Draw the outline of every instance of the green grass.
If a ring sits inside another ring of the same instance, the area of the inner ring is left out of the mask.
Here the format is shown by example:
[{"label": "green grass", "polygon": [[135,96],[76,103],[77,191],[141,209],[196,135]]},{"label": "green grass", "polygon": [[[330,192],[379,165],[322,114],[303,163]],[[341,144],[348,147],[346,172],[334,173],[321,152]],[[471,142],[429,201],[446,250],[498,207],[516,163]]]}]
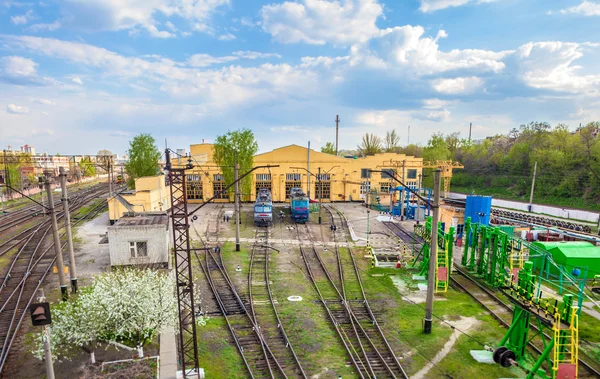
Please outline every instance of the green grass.
[{"label": "green grass", "polygon": [[424,318],[425,304],[414,304],[406,300],[402,300],[392,281],[391,276],[398,276],[405,282],[408,290],[414,291],[417,283],[412,280],[414,270],[377,268],[369,269],[370,263],[360,258],[363,253],[355,251],[355,256],[360,262],[362,273],[361,277],[373,309],[383,311],[384,331],[390,342],[397,352],[412,351],[409,358],[402,361],[409,375],[413,375],[429,362],[441,350],[453,331],[442,320],[456,320],[462,317],[475,317],[481,323],[460,336],[448,355],[437,364],[440,370],[432,367],[426,376],[428,378],[445,378],[441,371],[455,377],[469,378],[473,377],[523,377],[524,373],[518,369],[508,370],[497,365],[479,364],[470,355],[469,350],[483,350],[483,345],[496,346],[506,331],[487,312],[468,295],[449,289],[447,293],[436,297],[433,310],[434,317],[431,335],[425,335],[422,331],[422,322]]},{"label": "green grass", "polygon": [[223,379],[242,379],[248,376],[244,363],[237,349],[233,343],[224,318],[219,316],[208,319],[205,326],[197,328],[198,338],[198,352],[199,364],[205,371],[206,378]]}]

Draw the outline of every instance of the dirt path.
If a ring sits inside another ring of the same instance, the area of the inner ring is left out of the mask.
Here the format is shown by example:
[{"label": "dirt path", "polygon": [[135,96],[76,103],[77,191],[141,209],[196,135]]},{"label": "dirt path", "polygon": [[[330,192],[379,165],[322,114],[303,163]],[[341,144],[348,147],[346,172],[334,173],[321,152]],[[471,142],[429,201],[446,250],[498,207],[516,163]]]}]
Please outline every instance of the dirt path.
[{"label": "dirt path", "polygon": [[[457,340],[461,334],[461,332],[465,332],[477,325],[479,322],[476,318],[472,317],[464,317],[456,321],[448,321],[454,327],[455,327],[454,331],[442,349],[438,352],[434,358],[419,371],[410,378],[413,379],[424,379],[429,371],[433,366],[441,361],[452,349]],[[444,324],[446,326],[448,325]]]}]

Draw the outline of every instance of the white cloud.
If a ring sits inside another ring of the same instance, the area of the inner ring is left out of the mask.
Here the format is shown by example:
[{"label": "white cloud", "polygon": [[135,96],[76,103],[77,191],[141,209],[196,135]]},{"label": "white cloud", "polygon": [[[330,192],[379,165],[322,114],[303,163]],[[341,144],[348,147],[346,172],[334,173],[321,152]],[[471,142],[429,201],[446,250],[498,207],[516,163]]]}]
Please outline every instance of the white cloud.
[{"label": "white cloud", "polygon": [[246,17],[242,17],[240,20],[240,24],[244,26],[251,27],[260,26],[262,22],[258,21],[254,21],[251,19]]},{"label": "white cloud", "polygon": [[437,109],[446,107],[449,103],[449,101],[434,98],[432,99],[427,99],[423,101],[423,107],[426,109]]},{"label": "white cloud", "polygon": [[481,78],[475,77],[457,77],[459,78],[447,79],[440,79],[434,82],[434,87],[438,92],[446,94],[469,94],[474,92],[482,87],[484,82]]},{"label": "white cloud", "polygon": [[157,38],[170,38],[175,37],[175,34],[171,33],[167,31],[159,31],[155,25],[146,25],[145,27],[148,32],[149,32],[150,36]]},{"label": "white cloud", "polygon": [[235,40],[236,38],[236,36],[231,33],[228,33],[221,35],[217,38],[220,40],[224,41],[228,41]]},{"label": "white cloud", "polygon": [[32,25],[27,29],[33,32],[46,31],[54,31],[60,28],[61,26],[61,22],[57,20],[52,23],[46,24],[41,23],[39,24],[34,24]]},{"label": "white cloud", "polygon": [[236,51],[232,53],[232,54],[242,59],[248,59],[253,60],[258,59],[277,58],[281,58],[283,57],[279,54],[275,53],[265,53],[253,51]]},{"label": "white cloud", "polygon": [[168,22],[165,22],[165,26],[170,30],[173,32],[177,32],[178,30],[170,21],[166,21]]},{"label": "white cloud", "polygon": [[[230,0],[184,0],[180,1],[166,0],[114,0],[110,1],[104,0],[67,0],[62,10],[65,15],[65,24],[74,28],[86,30],[106,30],[110,31],[123,30],[135,30],[139,28],[147,30],[151,36],[159,38],[169,38],[173,36],[170,32],[158,30],[157,15],[168,18],[174,16],[183,18],[194,23],[205,23],[218,8],[229,5]],[[173,28],[165,23],[166,27],[174,32]]]},{"label": "white cloud", "polygon": [[234,61],[238,60],[238,57],[234,56],[215,57],[208,54],[195,54],[188,59],[187,62],[190,66],[197,67],[207,67],[216,64],[220,64]]},{"label": "white cloud", "polygon": [[72,77],[72,82],[77,83],[75,84],[83,85],[83,83],[82,79],[78,77],[74,77],[73,79]]},{"label": "white cloud", "polygon": [[343,2],[323,0],[304,0],[300,2],[293,2],[287,1],[281,4],[272,4],[263,6],[260,12],[262,19],[262,27],[264,31],[272,35],[275,40],[282,43],[293,43],[302,42],[321,45],[328,42],[340,45],[349,45],[367,41],[379,32],[376,21],[383,13],[383,6],[376,0],[347,0]]},{"label": "white cloud", "polygon": [[390,70],[400,70],[405,73],[407,68],[419,75],[426,75],[455,70],[471,70],[479,72],[500,72],[506,67],[502,61],[511,51],[497,52],[476,49],[454,50],[447,52],[440,51],[438,41],[443,38],[447,38],[448,34],[443,30],[438,31],[435,37],[424,37],[425,29],[421,26],[406,25],[382,30],[367,44],[360,46],[356,45],[351,48],[351,55],[353,64],[363,63],[369,67]]},{"label": "white cloud", "polygon": [[560,13],[565,14],[578,14],[586,16],[600,16],[600,3],[593,2],[589,1],[583,1],[581,4],[568,8],[560,10]]},{"label": "white cloud", "polygon": [[274,53],[264,53],[252,51],[235,51],[229,56],[216,57],[208,54],[196,54],[190,57],[186,62],[189,66],[196,67],[208,67],[212,65],[224,64],[242,59],[254,60],[258,59],[281,58],[281,55]]},{"label": "white cloud", "polygon": [[15,77],[31,77],[35,76],[37,64],[33,60],[26,58],[18,56],[10,56],[6,57],[0,58],[0,73],[3,73],[8,76]]},{"label": "white cloud", "polygon": [[470,4],[475,4],[490,3],[498,0],[421,0],[421,5],[419,9],[424,13],[431,12],[444,9],[451,7],[456,7],[465,5]]},{"label": "white cloud", "polygon": [[48,105],[56,105],[56,103],[54,101],[42,98],[37,98],[39,99],[34,99],[35,102],[39,104]]},{"label": "white cloud", "polygon": [[581,93],[594,92],[600,84],[600,73],[593,75],[577,75],[581,67],[572,63],[583,56],[581,45],[577,43],[555,42],[524,43],[515,53],[517,76],[530,87],[575,93]]},{"label": "white cloud", "polygon": [[411,116],[416,119],[421,120],[427,120],[435,122],[449,121],[451,113],[447,108],[442,110],[430,111],[419,111],[411,112]]},{"label": "white cloud", "polygon": [[33,12],[30,10],[25,13],[26,14],[21,15],[11,16],[10,19],[12,24],[17,25],[21,25],[26,24],[33,19]]},{"label": "white cloud", "polygon": [[6,107],[6,111],[11,114],[25,114],[29,113],[29,109],[23,106],[21,106],[13,104],[8,104]]}]

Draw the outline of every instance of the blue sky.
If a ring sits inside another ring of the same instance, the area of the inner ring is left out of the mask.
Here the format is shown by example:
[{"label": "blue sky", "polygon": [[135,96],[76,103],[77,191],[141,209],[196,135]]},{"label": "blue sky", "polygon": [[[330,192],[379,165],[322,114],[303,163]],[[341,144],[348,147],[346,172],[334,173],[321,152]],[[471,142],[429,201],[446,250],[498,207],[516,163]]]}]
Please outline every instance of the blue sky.
[{"label": "blue sky", "polygon": [[384,135],[387,130],[396,129],[406,144],[410,125],[410,141],[424,144],[433,132],[466,134],[472,121],[474,139],[505,132],[533,120],[576,126],[600,119],[600,0],[301,0],[293,1],[259,0],[0,0],[0,144],[15,148],[28,143],[41,152],[69,154],[94,153],[101,148],[124,153],[133,135],[149,131],[163,148],[165,137],[172,148],[182,148],[233,129],[247,127],[255,131],[262,152],[290,143],[321,145],[335,138],[335,115],[340,114],[340,147],[353,149],[365,132]]}]

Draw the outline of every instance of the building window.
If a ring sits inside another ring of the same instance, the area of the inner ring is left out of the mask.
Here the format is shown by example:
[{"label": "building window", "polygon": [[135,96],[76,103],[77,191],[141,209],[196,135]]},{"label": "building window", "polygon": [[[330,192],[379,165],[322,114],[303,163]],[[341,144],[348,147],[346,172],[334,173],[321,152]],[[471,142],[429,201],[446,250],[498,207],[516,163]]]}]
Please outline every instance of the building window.
[{"label": "building window", "polygon": [[147,242],[146,241],[140,242],[141,241],[137,241],[133,242],[129,242],[129,250],[132,258],[141,257],[147,257],[148,255],[147,246]]},{"label": "building window", "polygon": [[259,189],[264,188],[269,189],[267,190],[272,191],[272,189],[271,174],[256,174],[255,191],[256,195],[258,195]]},{"label": "building window", "polygon": [[187,184],[186,182],[187,194],[187,198],[190,200],[201,200],[203,199],[203,195],[202,182],[188,182]]},{"label": "building window", "polygon": [[291,188],[301,188],[302,186],[302,184],[300,180],[296,181],[286,181],[285,186],[286,194],[286,198],[287,200],[290,196],[290,192]]},{"label": "building window", "polygon": [[383,193],[389,193],[390,191],[390,183],[388,182],[380,182],[380,192]]},{"label": "building window", "polygon": [[186,177],[186,186],[187,198],[190,200],[202,200],[203,196],[202,179],[201,174],[187,174]]},{"label": "building window", "polygon": [[256,181],[271,181],[271,174],[256,174]]},{"label": "building window", "polygon": [[360,192],[361,194],[365,194],[369,192],[370,190],[370,182],[362,182],[360,186]]},{"label": "building window", "polygon": [[407,179],[416,179],[417,177],[417,169],[408,169],[407,172]]},{"label": "building window", "polygon": [[301,181],[301,174],[297,173],[290,173],[286,174],[286,181],[297,181],[295,182]]},{"label": "building window", "polygon": [[315,188],[316,192],[316,196],[321,198],[324,199],[330,199],[331,195],[331,186],[330,181],[317,181]]},{"label": "building window", "polygon": [[214,182],[213,183],[213,196],[216,196],[215,199],[229,199],[228,192],[229,191],[224,191],[225,187],[226,187],[224,182],[222,181],[216,181]]},{"label": "building window", "polygon": [[417,188],[417,182],[415,181],[407,181],[406,184],[407,187],[413,190],[416,190]]},{"label": "building window", "polygon": [[223,181],[224,179],[222,174],[214,174],[213,177],[213,181],[217,182],[218,181]]}]

